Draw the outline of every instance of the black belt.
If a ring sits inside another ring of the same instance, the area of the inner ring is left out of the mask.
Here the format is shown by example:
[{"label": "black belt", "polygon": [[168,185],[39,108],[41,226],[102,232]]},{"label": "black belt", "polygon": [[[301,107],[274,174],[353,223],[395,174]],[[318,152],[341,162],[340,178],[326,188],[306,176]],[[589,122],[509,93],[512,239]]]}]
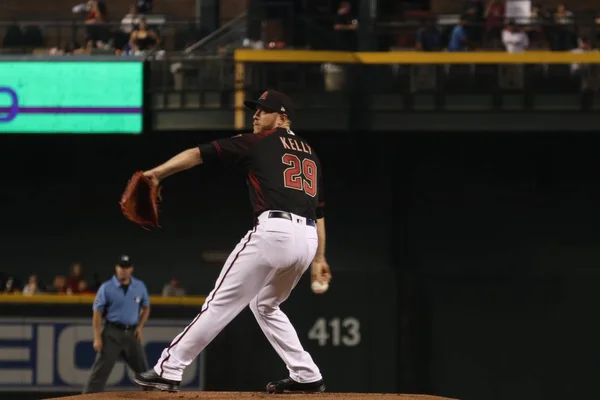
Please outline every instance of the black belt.
[{"label": "black belt", "polygon": [[109,321],[107,321],[106,324],[116,328],[124,331],[135,330],[137,326],[138,325],[125,325],[120,323]]},{"label": "black belt", "polygon": [[[293,216],[291,213],[282,211],[270,211],[268,217],[271,218],[278,218],[287,219],[291,221],[293,220]],[[306,225],[312,226],[314,227],[316,226],[316,222],[312,219],[306,218]]]}]

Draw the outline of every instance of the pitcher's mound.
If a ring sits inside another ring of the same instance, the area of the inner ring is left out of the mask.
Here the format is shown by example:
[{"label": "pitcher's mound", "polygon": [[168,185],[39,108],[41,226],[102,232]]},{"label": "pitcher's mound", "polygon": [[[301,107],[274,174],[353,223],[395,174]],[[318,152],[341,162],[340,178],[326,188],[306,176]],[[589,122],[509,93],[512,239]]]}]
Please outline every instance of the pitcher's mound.
[{"label": "pitcher's mound", "polygon": [[153,392],[133,391],[131,392],[111,392],[88,394],[54,398],[54,399],[73,400],[120,400],[127,399],[140,400],[144,399],[159,400],[186,400],[190,399],[207,400],[228,400],[232,399],[239,400],[277,399],[296,400],[306,399],[315,400],[325,399],[332,400],[336,399],[341,400],[347,399],[356,400],[438,400],[457,400],[452,399],[426,395],[396,394],[343,393],[301,394],[291,394],[277,395],[264,393],[250,392],[192,392],[186,391],[174,393],[160,392]]}]

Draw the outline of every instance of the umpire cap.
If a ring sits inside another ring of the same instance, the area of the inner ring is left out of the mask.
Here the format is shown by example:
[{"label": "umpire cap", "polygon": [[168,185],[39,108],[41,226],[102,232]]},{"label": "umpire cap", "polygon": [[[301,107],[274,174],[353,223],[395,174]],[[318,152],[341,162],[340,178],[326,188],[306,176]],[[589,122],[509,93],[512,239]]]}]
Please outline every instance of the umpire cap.
[{"label": "umpire cap", "polygon": [[118,265],[123,268],[127,268],[132,266],[133,265],[129,256],[127,255],[121,255],[117,264]]},{"label": "umpire cap", "polygon": [[270,112],[275,112],[287,115],[290,120],[292,118],[295,107],[290,97],[279,91],[269,89],[262,94],[258,100],[249,100],[244,102],[245,106],[255,111],[258,106],[259,106]]}]

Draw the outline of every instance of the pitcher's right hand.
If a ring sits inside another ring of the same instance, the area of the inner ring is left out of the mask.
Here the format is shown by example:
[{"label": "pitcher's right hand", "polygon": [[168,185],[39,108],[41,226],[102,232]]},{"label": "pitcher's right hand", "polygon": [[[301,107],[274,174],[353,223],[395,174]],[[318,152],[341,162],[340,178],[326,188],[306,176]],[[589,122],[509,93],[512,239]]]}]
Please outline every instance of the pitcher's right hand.
[{"label": "pitcher's right hand", "polygon": [[312,261],[311,268],[311,283],[317,281],[321,283],[325,283],[329,284],[332,276],[330,270],[329,266],[325,258],[319,258],[321,259],[316,259]]}]

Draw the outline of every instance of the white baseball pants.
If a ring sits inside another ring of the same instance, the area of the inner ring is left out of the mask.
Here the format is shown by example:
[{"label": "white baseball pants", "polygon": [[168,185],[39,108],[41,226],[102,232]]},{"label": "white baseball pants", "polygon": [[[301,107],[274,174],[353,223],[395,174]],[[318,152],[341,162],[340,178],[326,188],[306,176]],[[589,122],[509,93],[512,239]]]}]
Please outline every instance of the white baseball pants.
[{"label": "white baseball pants", "polygon": [[268,210],[259,216],[257,226],[246,234],[228,258],[212,290],[198,315],[172,342],[170,346],[164,350],[153,370],[165,379],[181,381],[184,370],[219,333],[231,321],[248,305],[266,337],[287,366],[291,378],[300,383],[316,382],[322,378],[319,370],[309,354],[304,350],[293,326],[285,314],[280,310],[279,305],[285,301],[303,274],[310,265],[316,253],[318,242],[316,227],[307,225],[305,218],[291,214],[292,220],[280,218],[269,218]]}]

